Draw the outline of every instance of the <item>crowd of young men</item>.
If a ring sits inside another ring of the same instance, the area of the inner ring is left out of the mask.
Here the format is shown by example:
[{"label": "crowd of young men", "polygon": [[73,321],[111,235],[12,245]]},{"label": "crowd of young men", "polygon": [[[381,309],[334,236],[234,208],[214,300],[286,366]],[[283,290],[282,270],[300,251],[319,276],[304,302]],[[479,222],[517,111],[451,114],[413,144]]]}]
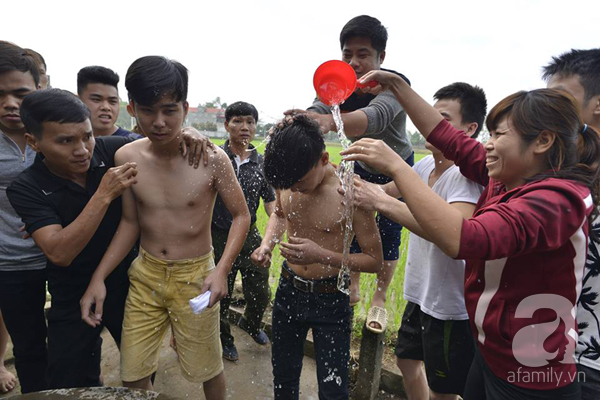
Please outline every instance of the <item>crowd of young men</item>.
[{"label": "crowd of young men", "polygon": [[[408,303],[398,335],[396,354],[409,399],[455,399],[462,393],[474,350],[462,289],[464,261],[448,259],[426,236],[405,206],[388,200],[400,197],[390,178],[358,162],[354,169],[362,179],[356,183],[355,241],[349,263],[354,272],[350,297],[338,291],[336,282],[342,258],[343,226],[339,178],[329,160],[322,134],[336,129],[329,107],[317,100],[306,110],[289,110],[273,132],[263,158],[252,144],[259,115],[254,105],[236,101],[224,112],[229,140],[217,149],[195,130],[182,127],[188,111],[186,67],[175,61],[156,56],[141,57],[128,68],[125,81],[129,102],[126,110],[137,120],[137,134],[116,126],[119,110],[118,75],[107,67],[89,66],[78,71],[76,96],[61,89],[49,89],[46,63],[39,53],[0,41],[0,220],[0,373],[0,393],[14,389],[17,380],[3,365],[7,327],[14,346],[15,365],[23,394],[53,388],[96,386],[103,384],[100,368],[101,330],[106,327],[121,350],[121,377],[125,386],[151,390],[162,338],[171,329],[182,372],[189,381],[202,383],[207,399],[226,397],[222,358],[234,361],[239,358],[227,317],[236,275],[241,272],[246,308],[240,326],[260,345],[271,341],[260,326],[271,297],[267,273],[274,247],[279,243],[284,262],[273,308],[272,360],[275,398],[298,398],[304,339],[311,328],[316,351],[319,398],[347,398],[352,305],[359,301],[358,280],[360,272],[378,273],[378,285],[367,320],[367,329],[381,333],[387,325],[386,292],[398,260],[402,225],[411,231],[404,292]],[[412,166],[415,157],[406,133],[406,114],[392,93],[367,94],[358,90],[341,106],[347,136],[353,141],[366,137],[383,140]],[[577,318],[580,328],[576,362],[587,378],[582,384],[584,399],[596,398],[600,392],[599,243],[591,241]],[[580,104],[584,122],[600,130],[600,49],[570,52],[555,58],[543,71],[549,87],[568,91]],[[359,77],[380,67],[386,56],[387,31],[377,19],[361,15],[347,22],[340,34],[341,58],[352,66]],[[482,189],[459,174],[458,168],[430,145],[431,155],[413,166],[425,182],[469,219]],[[488,104],[482,89],[465,83],[453,83],[435,93],[435,108],[453,125],[473,137],[480,133]],[[270,219],[263,239],[255,224],[261,198]],[[195,315],[188,300],[208,292],[207,309]],[[46,282],[53,301],[45,319]],[[287,230],[288,243],[280,242]]]}]

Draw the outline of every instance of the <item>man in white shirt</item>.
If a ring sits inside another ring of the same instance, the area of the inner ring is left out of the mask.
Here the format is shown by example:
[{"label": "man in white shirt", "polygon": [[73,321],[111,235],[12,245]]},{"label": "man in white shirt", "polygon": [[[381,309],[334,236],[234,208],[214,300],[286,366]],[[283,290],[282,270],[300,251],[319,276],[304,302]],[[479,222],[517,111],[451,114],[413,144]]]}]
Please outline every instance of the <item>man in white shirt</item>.
[{"label": "man in white shirt", "polygon": [[[449,258],[436,246],[430,242],[404,203],[396,199],[399,194],[393,182],[380,187],[363,181],[356,183],[355,200],[360,207],[375,210],[406,227],[411,232],[405,269],[404,297],[408,301],[399,331],[396,350],[397,364],[402,373],[408,400],[420,399],[456,399],[462,394],[475,350],[464,300],[464,261]],[[462,176],[458,168],[438,150],[427,142],[426,147],[433,153],[417,163],[413,168],[434,191],[461,212],[465,218],[470,218],[483,188]],[[438,90],[434,96],[436,102],[434,106],[448,122],[472,137],[477,137],[483,125],[487,106],[485,94],[481,88],[458,82]]]}]

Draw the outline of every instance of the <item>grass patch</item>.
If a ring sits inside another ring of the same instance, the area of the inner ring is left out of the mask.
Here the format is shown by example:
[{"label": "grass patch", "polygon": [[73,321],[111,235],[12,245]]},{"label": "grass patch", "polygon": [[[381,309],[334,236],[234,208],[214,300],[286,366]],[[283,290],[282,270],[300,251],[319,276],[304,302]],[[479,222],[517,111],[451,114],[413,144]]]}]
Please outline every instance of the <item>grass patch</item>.
[{"label": "grass patch", "polygon": [[[399,260],[387,294],[386,309],[388,313],[388,328],[386,332],[386,339],[390,342],[394,340],[399,327],[406,302],[403,297],[404,269],[407,255],[408,231],[403,228]],[[375,274],[363,273],[360,280],[361,302],[356,306],[353,330],[353,334],[357,337],[361,337],[362,329],[371,302],[372,296],[376,289],[377,285]],[[277,246],[274,250],[270,272],[270,284],[274,298],[280,274],[283,259]],[[339,164],[341,157],[339,153],[342,149],[341,145],[333,143],[327,143],[327,150],[333,163]],[[265,231],[268,219],[261,202],[257,215],[257,226],[262,235]],[[415,162],[426,156],[429,152],[421,150],[415,150]],[[256,139],[253,143],[262,155],[266,144]],[[211,139],[215,144],[220,145],[224,143],[225,139]]]}]

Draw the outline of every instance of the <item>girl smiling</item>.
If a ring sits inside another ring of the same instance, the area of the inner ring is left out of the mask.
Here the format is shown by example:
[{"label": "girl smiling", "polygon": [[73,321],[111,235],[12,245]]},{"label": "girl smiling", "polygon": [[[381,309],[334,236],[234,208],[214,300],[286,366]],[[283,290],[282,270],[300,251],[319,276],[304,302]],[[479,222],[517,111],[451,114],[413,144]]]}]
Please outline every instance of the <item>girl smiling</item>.
[{"label": "girl smiling", "polygon": [[491,110],[486,123],[491,136],[485,146],[458,131],[404,82],[392,74],[381,71],[373,71],[360,78],[361,83],[377,80],[381,85],[371,90],[392,90],[424,137],[460,168],[463,175],[485,187],[472,218],[467,219],[433,192],[406,163],[382,142],[369,139],[359,140],[342,153],[346,159],[362,161],[392,178],[413,216],[436,245],[451,257],[466,260],[465,281],[465,302],[478,348],[465,389],[464,399],[532,398],[577,399],[581,395],[572,353],[577,339],[576,306],[580,294],[590,221],[599,197],[600,140],[597,133],[581,121],[579,111],[571,97],[563,92],[546,89],[515,93],[502,100]]}]

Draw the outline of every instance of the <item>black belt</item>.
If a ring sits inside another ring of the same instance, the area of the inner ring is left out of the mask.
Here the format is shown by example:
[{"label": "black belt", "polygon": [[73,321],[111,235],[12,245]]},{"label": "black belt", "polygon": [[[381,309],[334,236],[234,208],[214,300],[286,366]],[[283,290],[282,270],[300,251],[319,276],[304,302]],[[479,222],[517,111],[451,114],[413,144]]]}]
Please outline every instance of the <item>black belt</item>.
[{"label": "black belt", "polygon": [[289,270],[284,266],[281,270],[281,276],[292,284],[293,287],[303,292],[314,293],[334,293],[338,292],[337,284],[337,280],[331,280],[325,281],[305,279],[300,277]]}]

